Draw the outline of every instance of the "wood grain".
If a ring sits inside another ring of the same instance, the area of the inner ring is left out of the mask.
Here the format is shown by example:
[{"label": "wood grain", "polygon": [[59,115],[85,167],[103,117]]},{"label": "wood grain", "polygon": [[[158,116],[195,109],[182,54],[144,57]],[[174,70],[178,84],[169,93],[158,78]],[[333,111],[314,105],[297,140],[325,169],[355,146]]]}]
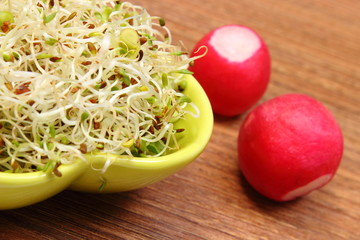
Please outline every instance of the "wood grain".
[{"label": "wood grain", "polygon": [[160,182],[136,191],[105,195],[95,195],[66,191],[46,201],[26,208],[0,212],[0,239],[217,239],[360,239],[360,140],[360,0],[289,0],[285,1],[261,0],[218,1],[214,0],[134,0],[133,3],[142,5],[153,15],[164,17],[174,36],[174,42],[181,41],[190,50],[203,35],[214,28],[231,23],[246,25],[254,29],[265,39],[272,55],[272,69],[271,82],[260,103],[281,94],[292,92],[306,93],[322,102],[334,115],[342,127],[345,143],[343,160],[335,178],[324,188],[298,200],[286,203],[276,203],[257,194],[242,177],[238,167],[236,145],[237,133],[244,116],[229,118],[215,116],[215,124],[212,138],[202,155],[194,162],[178,173]]}]

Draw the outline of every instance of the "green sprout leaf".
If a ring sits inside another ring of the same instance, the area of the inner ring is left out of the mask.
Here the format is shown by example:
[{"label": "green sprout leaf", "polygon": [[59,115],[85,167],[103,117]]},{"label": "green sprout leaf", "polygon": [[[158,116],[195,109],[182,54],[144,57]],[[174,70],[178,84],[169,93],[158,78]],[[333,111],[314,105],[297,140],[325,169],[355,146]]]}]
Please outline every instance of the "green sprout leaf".
[{"label": "green sprout leaf", "polygon": [[52,21],[55,17],[57,13],[58,12],[55,12],[51,13],[52,14],[46,16],[45,14],[43,18],[43,23],[46,24]]},{"label": "green sprout leaf", "polygon": [[19,147],[20,145],[20,144],[17,140],[13,140],[12,143],[15,147]]},{"label": "green sprout leaf", "polygon": [[84,121],[88,118],[90,114],[87,112],[83,112],[81,115],[81,120]]},{"label": "green sprout leaf", "polygon": [[102,192],[105,188],[107,185],[107,180],[103,178],[101,179],[101,183],[98,190],[100,191],[98,192]]},{"label": "green sprout leaf", "polygon": [[189,97],[185,96],[181,96],[178,101],[180,104],[185,103],[191,103],[191,99]]},{"label": "green sprout leaf", "polygon": [[69,139],[65,136],[63,136],[62,138],[61,136],[60,142],[65,145],[69,144],[70,143]]},{"label": "green sprout leaf", "polygon": [[43,168],[42,171],[46,173],[50,173],[53,172],[56,166],[56,162],[51,160],[47,162]]},{"label": "green sprout leaf", "polygon": [[165,24],[165,19],[164,18],[160,18],[159,21],[160,26],[163,26],[161,27],[165,26],[166,22]]},{"label": "green sprout leaf", "polygon": [[186,69],[182,69],[177,71],[176,72],[176,73],[185,74],[189,74],[189,75],[193,74],[193,72]]},{"label": "green sprout leaf", "polygon": [[148,150],[153,153],[157,154],[159,153],[163,150],[164,146],[161,142],[162,141],[157,141],[159,142],[150,143],[147,147]]},{"label": "green sprout leaf", "polygon": [[127,148],[131,148],[134,144],[134,139],[131,139],[127,141],[122,143],[122,146]]},{"label": "green sprout leaf", "polygon": [[123,52],[125,51],[126,56],[132,59],[136,58],[138,56],[140,49],[141,44],[140,43],[140,39],[139,35],[136,30],[135,30],[131,28],[125,28],[120,32],[119,39],[119,47],[123,50],[119,50]]},{"label": "green sprout leaf", "polygon": [[45,53],[41,53],[39,54],[38,54],[36,58],[39,59],[45,59],[53,57],[53,56],[54,55]]},{"label": "green sprout leaf", "polygon": [[5,32],[7,32],[9,30],[8,25],[9,24],[14,22],[14,18],[12,13],[8,11],[0,11],[0,31]]},{"label": "green sprout leaf", "polygon": [[157,97],[153,96],[150,97],[145,99],[149,104],[153,104],[157,101]]},{"label": "green sprout leaf", "polygon": [[45,40],[45,44],[52,46],[59,41],[53,38],[48,38],[50,39]]},{"label": "green sprout leaf", "polygon": [[105,7],[102,13],[102,17],[104,21],[108,21],[110,15],[113,11],[114,10],[110,7]]},{"label": "green sprout leaf", "polygon": [[2,56],[5,62],[13,62],[14,58],[14,56],[13,55],[9,55],[5,53],[3,53]]},{"label": "green sprout leaf", "polygon": [[56,135],[56,133],[54,125],[50,125],[49,128],[49,132],[51,137],[54,138]]},{"label": "green sprout leaf", "polygon": [[187,81],[183,80],[179,82],[178,85],[178,90],[180,91],[184,91],[186,89],[187,85]]},{"label": "green sprout leaf", "polygon": [[102,14],[99,12],[95,12],[94,14],[97,19],[101,21],[103,20]]},{"label": "green sprout leaf", "polygon": [[162,83],[163,87],[167,87],[168,85],[168,77],[166,73],[163,73],[162,76]]}]

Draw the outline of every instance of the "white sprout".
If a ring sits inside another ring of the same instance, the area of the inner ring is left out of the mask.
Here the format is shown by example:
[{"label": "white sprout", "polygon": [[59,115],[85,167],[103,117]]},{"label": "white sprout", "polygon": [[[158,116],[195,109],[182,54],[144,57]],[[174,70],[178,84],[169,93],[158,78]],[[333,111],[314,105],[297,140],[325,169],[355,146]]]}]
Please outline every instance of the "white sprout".
[{"label": "white sprout", "polygon": [[[41,170],[57,174],[57,168],[60,164],[69,163],[79,158],[85,160],[84,153],[100,151],[104,153],[146,157],[163,155],[179,147],[176,141],[176,132],[181,132],[172,123],[188,114],[199,116],[199,110],[182,92],[182,74],[192,74],[186,70],[192,59],[177,46],[172,44],[171,34],[161,18],[149,15],[145,9],[127,2],[104,0],[9,0],[0,2],[0,93],[0,172],[29,172]],[[193,108],[194,112],[184,109],[189,105]],[[106,161],[105,169],[111,163]]]}]

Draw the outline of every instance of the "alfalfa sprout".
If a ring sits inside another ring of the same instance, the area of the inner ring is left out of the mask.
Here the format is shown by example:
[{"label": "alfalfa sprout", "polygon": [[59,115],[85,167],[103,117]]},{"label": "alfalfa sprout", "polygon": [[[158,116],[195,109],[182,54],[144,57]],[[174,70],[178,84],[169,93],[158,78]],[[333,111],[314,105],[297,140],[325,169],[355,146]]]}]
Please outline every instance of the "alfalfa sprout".
[{"label": "alfalfa sprout", "polygon": [[[60,176],[58,169],[59,165],[70,163],[77,159],[85,159],[83,154],[100,152],[140,157],[159,156],[179,148],[175,136],[184,129],[175,129],[174,123],[188,114],[199,116],[199,110],[183,92],[184,88],[183,75],[192,73],[186,70],[190,62],[194,60],[189,58],[180,47],[172,44],[171,34],[162,18],[152,16],[143,8],[127,2],[104,0],[9,0],[0,2],[0,172],[29,172],[42,170]],[[184,109],[189,105],[193,107],[191,111]]]}]

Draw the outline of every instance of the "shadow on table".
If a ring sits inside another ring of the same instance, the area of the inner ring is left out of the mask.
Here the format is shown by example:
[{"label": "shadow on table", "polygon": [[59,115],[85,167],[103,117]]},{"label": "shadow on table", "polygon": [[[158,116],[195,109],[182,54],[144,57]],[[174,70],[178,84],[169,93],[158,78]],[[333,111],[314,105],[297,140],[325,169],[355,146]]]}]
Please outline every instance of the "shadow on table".
[{"label": "shadow on table", "polygon": [[283,208],[288,208],[291,206],[297,205],[301,200],[301,198],[285,202],[278,202],[265,197],[256,191],[248,182],[244,176],[240,171],[239,174],[240,183],[247,197],[261,210],[269,213],[273,211],[279,210]]},{"label": "shadow on table", "polygon": [[128,209],[131,209],[132,205],[139,203],[130,196],[136,194],[137,191],[112,194],[93,194],[70,191],[65,191],[47,200],[30,206],[12,210],[0,211],[0,239],[29,239],[49,239],[49,237],[56,239],[89,239],[85,236],[95,236],[101,234],[101,236],[107,236],[112,237],[111,233],[101,232],[102,226],[107,225],[114,228],[118,228],[118,226],[113,226],[117,223],[116,219],[125,219],[132,214]]}]

